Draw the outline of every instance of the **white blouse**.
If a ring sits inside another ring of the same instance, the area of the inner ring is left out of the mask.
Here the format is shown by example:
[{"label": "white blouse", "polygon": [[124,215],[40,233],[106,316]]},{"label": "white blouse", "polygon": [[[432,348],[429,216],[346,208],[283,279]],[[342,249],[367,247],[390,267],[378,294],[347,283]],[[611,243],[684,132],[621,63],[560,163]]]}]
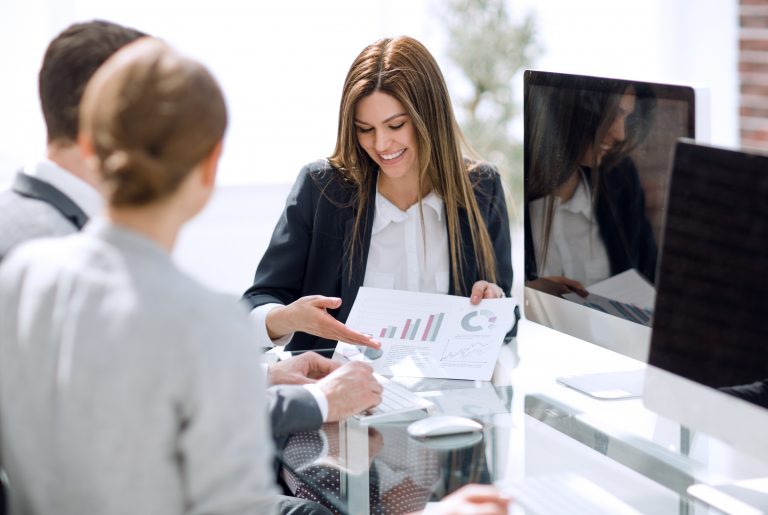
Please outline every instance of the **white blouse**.
[{"label": "white blouse", "polygon": [[529,206],[532,236],[535,252],[539,277],[564,276],[580,282],[585,287],[610,277],[610,265],[606,249],[599,232],[599,227],[592,208],[591,192],[583,173],[572,198],[563,202],[556,198],[550,231],[546,262],[542,262],[544,229],[543,224],[546,197],[531,202]]},{"label": "white blouse", "polygon": [[423,226],[418,202],[403,212],[379,192],[377,186],[375,212],[363,286],[433,293],[449,293],[449,261],[448,238],[445,225],[443,200],[432,191],[422,200]]}]

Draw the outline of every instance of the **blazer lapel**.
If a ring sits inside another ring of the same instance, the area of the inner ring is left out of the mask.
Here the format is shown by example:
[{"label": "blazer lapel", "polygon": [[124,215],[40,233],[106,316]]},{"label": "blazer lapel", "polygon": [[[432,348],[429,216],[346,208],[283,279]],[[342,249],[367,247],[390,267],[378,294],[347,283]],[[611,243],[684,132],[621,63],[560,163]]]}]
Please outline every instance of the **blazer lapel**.
[{"label": "blazer lapel", "polygon": [[24,196],[46,202],[56,209],[79,230],[83,227],[88,220],[88,217],[82,209],[73,201],[58,189],[43,181],[20,172],[16,176],[12,188],[17,193]]}]

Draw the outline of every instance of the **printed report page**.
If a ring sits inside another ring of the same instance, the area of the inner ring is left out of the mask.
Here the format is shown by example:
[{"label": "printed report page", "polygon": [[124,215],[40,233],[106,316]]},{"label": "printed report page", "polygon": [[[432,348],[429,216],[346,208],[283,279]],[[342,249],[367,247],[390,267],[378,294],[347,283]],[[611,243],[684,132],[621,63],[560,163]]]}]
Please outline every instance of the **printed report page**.
[{"label": "printed report page", "polygon": [[513,298],[483,299],[479,305],[471,305],[468,297],[361,287],[346,323],[352,329],[372,335],[382,343],[382,351],[374,351],[365,347],[339,342],[335,351],[352,360],[367,361],[380,375],[480,380],[490,380],[506,333],[512,328],[515,320],[514,310],[516,302]]}]

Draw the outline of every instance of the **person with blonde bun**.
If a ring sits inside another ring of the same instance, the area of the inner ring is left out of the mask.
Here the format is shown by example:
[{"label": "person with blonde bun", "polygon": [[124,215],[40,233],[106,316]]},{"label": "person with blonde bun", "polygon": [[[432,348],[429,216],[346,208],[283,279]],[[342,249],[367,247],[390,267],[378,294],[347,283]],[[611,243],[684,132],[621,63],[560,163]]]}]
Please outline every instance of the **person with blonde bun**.
[{"label": "person with blonde bun", "polygon": [[0,440],[3,464],[10,480],[9,513],[41,514],[206,513],[213,514],[272,513],[276,499],[271,466],[272,447],[267,426],[265,388],[259,352],[250,340],[251,326],[247,316],[227,297],[209,291],[177,268],[170,255],[181,227],[202,209],[211,195],[228,115],[219,85],[202,65],[177,53],[160,41],[146,38],[124,48],[99,69],[87,87],[81,106],[80,146],[99,171],[107,200],[106,217],[93,220],[79,234],[57,239],[39,239],[15,248],[0,268]]}]

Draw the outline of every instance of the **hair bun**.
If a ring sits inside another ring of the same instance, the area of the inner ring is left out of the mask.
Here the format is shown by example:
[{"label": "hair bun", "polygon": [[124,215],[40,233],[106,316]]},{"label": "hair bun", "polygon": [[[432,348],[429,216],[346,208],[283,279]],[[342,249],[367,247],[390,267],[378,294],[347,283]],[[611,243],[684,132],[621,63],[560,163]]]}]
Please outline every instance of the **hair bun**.
[{"label": "hair bun", "polygon": [[215,80],[201,64],[180,55],[158,40],[146,38],[125,50],[124,58],[111,60],[98,70],[87,87],[82,101],[81,120],[84,132],[90,135],[110,207],[140,206],[150,204],[174,193],[196,166],[209,156],[223,136],[227,120],[226,107],[222,93]]},{"label": "hair bun", "polygon": [[106,158],[103,163],[103,170],[107,176],[118,175],[124,174],[131,166],[131,160],[128,152],[121,150],[115,150],[108,156]]},{"label": "hair bun", "polygon": [[140,150],[129,150],[119,149],[114,151],[104,160],[103,165],[104,170],[107,176],[117,176],[124,175],[129,172],[156,173],[162,173],[163,168],[159,160],[148,155],[144,152]]}]

